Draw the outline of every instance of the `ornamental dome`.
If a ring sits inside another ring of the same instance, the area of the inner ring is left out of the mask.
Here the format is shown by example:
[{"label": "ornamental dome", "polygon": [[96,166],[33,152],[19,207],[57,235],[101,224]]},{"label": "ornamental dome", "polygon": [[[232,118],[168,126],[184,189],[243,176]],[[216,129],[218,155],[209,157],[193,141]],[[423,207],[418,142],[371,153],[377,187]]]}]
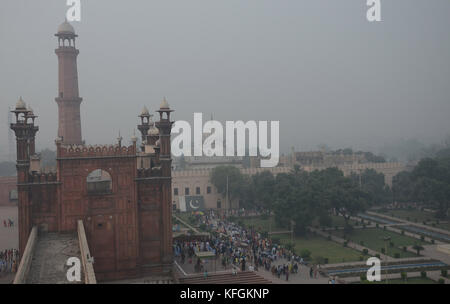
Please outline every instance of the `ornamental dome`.
[{"label": "ornamental dome", "polygon": [[58,26],[58,34],[75,34],[75,31],[73,27],[66,19],[63,23]]}]

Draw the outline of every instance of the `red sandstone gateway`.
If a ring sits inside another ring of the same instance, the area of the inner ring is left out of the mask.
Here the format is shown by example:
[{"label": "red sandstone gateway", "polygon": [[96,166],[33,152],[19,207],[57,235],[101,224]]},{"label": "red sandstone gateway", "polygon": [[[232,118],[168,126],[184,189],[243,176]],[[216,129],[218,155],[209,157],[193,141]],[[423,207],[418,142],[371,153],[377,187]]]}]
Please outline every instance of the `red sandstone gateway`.
[{"label": "red sandstone gateway", "polygon": [[35,124],[36,116],[21,98],[14,109],[15,121],[10,127],[15,131],[17,142],[19,234],[20,253],[24,252],[32,228],[36,226],[41,234],[50,233],[76,233],[78,219],[84,224],[90,252],[95,259],[94,267],[97,280],[116,280],[151,275],[171,275],[173,260],[172,250],[171,197],[171,165],[170,134],[173,123],[170,119],[171,110],[166,100],[162,102],[159,111],[159,121],[153,123],[146,107],[140,115],[141,123],[138,127],[142,134],[142,145],[138,147],[136,137],[132,137],[132,145],[123,147],[121,136],[115,146],[86,146],[82,140],[80,112],[81,99],[78,90],[77,57],[79,53],[75,45],[76,34],[73,28],[67,21],[58,27],[58,46],[56,50],[59,66],[59,91],[56,100],[58,106],[57,171],[42,173],[39,156],[35,152],[35,138],[38,128]]}]

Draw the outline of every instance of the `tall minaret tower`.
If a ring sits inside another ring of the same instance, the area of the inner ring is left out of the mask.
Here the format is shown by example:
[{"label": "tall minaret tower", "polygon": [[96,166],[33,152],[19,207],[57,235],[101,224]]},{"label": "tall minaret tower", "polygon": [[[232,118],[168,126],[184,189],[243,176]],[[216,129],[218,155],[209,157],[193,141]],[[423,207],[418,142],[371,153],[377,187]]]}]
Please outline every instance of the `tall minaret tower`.
[{"label": "tall minaret tower", "polygon": [[82,144],[80,109],[80,105],[82,100],[79,96],[77,65],[77,57],[80,51],[76,49],[75,42],[76,35],[73,27],[66,21],[58,27],[58,31],[55,35],[58,39],[58,47],[55,51],[58,57],[58,79],[59,83],[58,88],[59,96],[55,99],[58,105],[58,137],[62,138],[63,143],[68,144]]},{"label": "tall minaret tower", "polygon": [[161,172],[163,180],[162,183],[162,216],[163,246],[162,250],[163,262],[163,267],[171,267],[173,262],[172,235],[172,189],[171,166],[172,162],[171,153],[171,131],[173,123],[170,117],[172,111],[170,108],[166,98],[164,98],[158,111],[160,120],[154,123],[159,132],[159,143],[160,151],[159,160],[161,164]]},{"label": "tall minaret tower", "polygon": [[38,128],[35,124],[36,117],[30,107],[27,109],[26,105],[21,96],[15,108],[12,112],[15,116],[15,121],[9,126],[16,133],[17,153],[17,161],[16,165],[17,171],[17,177],[19,228],[19,251],[21,255],[23,254],[28,240],[29,234],[32,228],[32,208],[29,182],[30,158],[35,152],[35,138]]}]

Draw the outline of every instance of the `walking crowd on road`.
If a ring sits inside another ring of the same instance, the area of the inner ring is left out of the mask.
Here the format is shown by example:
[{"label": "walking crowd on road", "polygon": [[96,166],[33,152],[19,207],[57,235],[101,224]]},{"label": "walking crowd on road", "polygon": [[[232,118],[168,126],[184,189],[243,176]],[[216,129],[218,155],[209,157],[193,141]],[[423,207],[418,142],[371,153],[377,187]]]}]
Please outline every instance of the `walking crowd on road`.
[{"label": "walking crowd on road", "polygon": [[14,227],[14,220],[13,220],[9,218],[7,219],[3,219],[3,224],[4,228],[10,228]]},{"label": "walking crowd on road", "polygon": [[179,240],[174,242],[174,254],[179,260],[182,265],[186,262],[186,257],[189,264],[195,263],[194,268],[196,272],[204,272],[206,260],[202,261],[199,257],[196,261],[192,261],[196,252],[211,251],[220,263],[223,269],[229,269],[231,266],[234,274],[237,269],[244,270],[258,271],[260,268],[270,272],[274,276],[284,280],[289,281],[289,276],[299,274],[301,264],[309,268],[309,276],[311,279],[318,278],[319,269],[319,265],[310,265],[292,251],[278,244],[273,243],[271,239],[264,237],[257,231],[245,229],[233,222],[227,221],[225,216],[218,216],[212,211],[207,214],[196,215],[199,224],[209,228],[213,232],[208,240],[201,240],[187,241]]},{"label": "walking crowd on road", "polygon": [[17,262],[19,259],[19,253],[17,249],[5,249],[4,251],[0,251],[0,273],[15,273],[17,270],[17,266],[18,268]]}]

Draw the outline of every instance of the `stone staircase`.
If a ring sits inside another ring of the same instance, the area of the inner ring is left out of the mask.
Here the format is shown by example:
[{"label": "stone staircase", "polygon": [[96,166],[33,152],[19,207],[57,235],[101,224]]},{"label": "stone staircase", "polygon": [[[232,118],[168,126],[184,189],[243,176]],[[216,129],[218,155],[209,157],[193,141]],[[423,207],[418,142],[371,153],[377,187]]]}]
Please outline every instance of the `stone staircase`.
[{"label": "stone staircase", "polygon": [[179,278],[179,283],[184,284],[268,284],[272,283],[272,282],[258,275],[254,272],[248,271],[238,272],[236,274],[228,273],[221,273],[211,274],[206,278],[202,275],[196,275],[185,277]]}]

